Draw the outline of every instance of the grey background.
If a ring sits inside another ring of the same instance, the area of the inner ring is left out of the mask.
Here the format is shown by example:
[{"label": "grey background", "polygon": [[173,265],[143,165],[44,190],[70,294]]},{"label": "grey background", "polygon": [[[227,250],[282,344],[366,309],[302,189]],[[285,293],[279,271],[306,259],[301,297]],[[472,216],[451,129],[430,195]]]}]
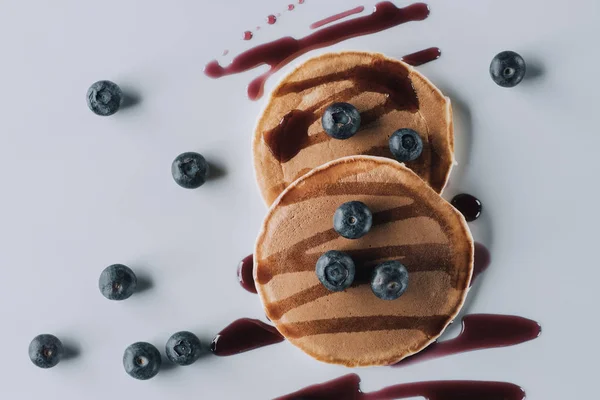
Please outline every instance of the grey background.
[{"label": "grey background", "polygon": [[[247,101],[244,86],[264,68],[214,81],[201,74],[204,64],[229,49],[223,61],[251,46],[286,35],[304,36],[313,21],[363,3],[369,12],[374,1],[308,0],[290,13],[282,0],[200,2],[188,0],[23,1],[1,0],[0,5],[0,75],[3,79],[0,100],[0,261],[1,275],[0,306],[2,357],[0,364],[0,397],[8,399],[208,398],[219,399],[266,399],[351,372],[345,368],[318,363],[286,343],[228,358],[205,357],[191,367],[165,370],[151,381],[138,382],[125,375],[120,359],[126,345],[144,339],[162,348],[172,332],[188,328],[207,340],[238,317],[265,318],[257,297],[240,290],[234,273],[239,260],[250,252],[266,209],[255,186],[250,147],[253,125],[263,103]],[[531,399],[597,399],[595,334],[600,326],[597,316],[598,258],[597,157],[600,140],[598,129],[598,65],[599,1],[430,0],[431,16],[427,21],[410,23],[382,33],[347,41],[326,50],[355,49],[378,51],[397,57],[432,45],[442,48],[442,58],[419,69],[451,97],[455,106],[458,167],[445,197],[464,191],[477,195],[484,203],[484,217],[470,225],[476,239],[491,248],[492,266],[471,291],[466,311],[515,314],[538,320],[544,328],[541,338],[519,346],[470,353],[418,364],[405,369],[375,368],[358,370],[364,392],[400,382],[439,379],[505,380],[523,385]],[[150,288],[121,303],[105,301],[96,287],[100,270],[112,263],[125,263],[151,282]],[[222,170],[222,176],[196,191],[181,190],[170,178],[170,162],[182,151],[199,151]],[[108,118],[97,117],[87,109],[84,96],[90,83],[109,78],[139,97],[138,104]],[[497,87],[488,76],[489,61],[497,52],[507,49],[518,50],[537,73],[511,91]],[[51,370],[39,370],[28,361],[27,346],[33,335],[54,332],[80,354]],[[241,40],[242,31],[262,26],[250,43]],[[267,14],[282,12],[276,25],[266,26]],[[455,325],[445,337],[457,334]]]}]

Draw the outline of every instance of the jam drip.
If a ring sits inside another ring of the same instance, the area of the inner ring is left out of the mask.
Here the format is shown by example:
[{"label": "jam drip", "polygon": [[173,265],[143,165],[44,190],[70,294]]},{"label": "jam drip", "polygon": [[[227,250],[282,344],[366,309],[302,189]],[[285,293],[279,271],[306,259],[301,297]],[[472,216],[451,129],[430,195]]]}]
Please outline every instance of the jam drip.
[{"label": "jam drip", "polygon": [[255,319],[243,318],[235,321],[229,325],[216,335],[211,344],[211,349],[212,353],[218,356],[228,356],[237,354],[273,344],[281,342],[284,340],[283,336],[272,326]]},{"label": "jam drip", "polygon": [[462,321],[462,330],[458,337],[444,341],[432,344],[422,351],[397,363],[394,367],[407,365],[442,357],[476,350],[512,346],[535,339],[541,334],[541,328],[539,324],[532,320],[517,316],[488,314],[472,314],[464,317]]},{"label": "jam drip", "polygon": [[387,400],[423,397],[428,400],[525,400],[525,392],[517,385],[505,382],[481,381],[431,381],[408,383],[390,386],[374,392],[363,393],[360,389],[360,377],[355,374],[349,374],[325,383],[314,385],[284,396],[276,398],[276,400],[297,400],[301,399],[338,400]]},{"label": "jam drip", "polygon": [[257,292],[253,275],[253,255],[251,254],[244,258],[240,263],[237,270],[237,274],[238,280],[241,286],[246,290],[251,293],[257,294]]}]

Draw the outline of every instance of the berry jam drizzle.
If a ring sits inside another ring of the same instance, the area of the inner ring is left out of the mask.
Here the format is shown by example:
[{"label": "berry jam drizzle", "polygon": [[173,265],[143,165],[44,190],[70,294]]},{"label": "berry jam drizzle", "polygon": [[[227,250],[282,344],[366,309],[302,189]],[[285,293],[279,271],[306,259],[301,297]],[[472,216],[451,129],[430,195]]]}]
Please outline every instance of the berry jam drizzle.
[{"label": "berry jam drizzle", "polygon": [[[240,284],[246,291],[256,294],[257,292],[253,274],[253,255],[251,254],[242,260],[241,260],[238,266],[237,273],[237,277]],[[491,261],[491,257],[488,249],[480,243],[476,242],[474,245],[474,267],[473,276],[471,280],[471,286],[479,275],[487,269]],[[370,277],[370,271],[368,275]]]},{"label": "berry jam drizzle", "polygon": [[483,245],[481,243],[475,242],[474,247],[474,268],[472,277],[471,282],[471,286],[480,274],[486,271],[489,266],[491,262],[491,256],[488,249]]},{"label": "berry jam drizzle", "polygon": [[216,335],[211,344],[211,349],[212,353],[218,356],[228,356],[237,354],[284,341],[283,336],[272,326],[255,319],[243,318],[235,321],[229,325]]},{"label": "berry jam drizzle", "polygon": [[251,81],[248,87],[248,97],[252,100],[256,100],[262,96],[265,81],[274,73],[289,62],[308,51],[332,45],[351,38],[379,32],[410,21],[418,21],[426,19],[430,13],[427,5],[423,3],[416,3],[400,9],[388,1],[377,3],[372,14],[335,24],[321,29],[301,39],[286,37],[260,45],[246,51],[235,57],[227,67],[223,67],[215,59],[205,66],[204,74],[212,78],[217,78],[246,71],[264,64],[271,66],[268,71]]},{"label": "berry jam drizzle", "polygon": [[413,66],[419,66],[424,64],[438,59],[441,55],[441,50],[437,47],[431,47],[426,49],[413,53],[403,56],[401,60]]},{"label": "berry jam drizzle", "polygon": [[240,262],[237,270],[237,274],[238,280],[240,284],[243,288],[249,292],[256,294],[257,292],[253,275],[253,255],[251,254],[246,257]]},{"label": "berry jam drizzle", "polygon": [[451,200],[451,204],[464,216],[467,222],[475,221],[481,215],[482,209],[482,204],[480,200],[473,196],[469,194],[458,194]]},{"label": "berry jam drizzle", "polygon": [[514,384],[505,382],[477,381],[428,381],[402,384],[390,386],[374,392],[363,393],[360,389],[360,377],[354,373],[327,382],[307,387],[298,391],[275,399],[280,400],[316,399],[323,400],[385,400],[402,399],[416,397],[423,397],[428,400],[525,400],[525,393],[522,388]]},{"label": "berry jam drizzle", "polygon": [[360,13],[364,10],[364,6],[358,6],[358,7],[336,14],[318,21],[310,25],[310,29],[316,29],[349,16]]},{"label": "berry jam drizzle", "polygon": [[397,363],[392,367],[401,367],[428,360],[476,350],[512,346],[535,339],[541,334],[541,326],[535,321],[518,316],[485,314],[471,314],[462,318],[462,331],[456,338],[431,344],[424,350]]},{"label": "berry jam drizzle", "polygon": [[271,25],[276,23],[277,19],[275,15],[269,15],[267,18],[267,23]]}]

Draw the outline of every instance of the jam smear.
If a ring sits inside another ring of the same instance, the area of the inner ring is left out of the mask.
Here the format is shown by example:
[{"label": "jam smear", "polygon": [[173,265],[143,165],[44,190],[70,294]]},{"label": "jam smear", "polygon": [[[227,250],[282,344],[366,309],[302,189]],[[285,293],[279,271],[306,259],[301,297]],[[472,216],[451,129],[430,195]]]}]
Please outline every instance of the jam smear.
[{"label": "jam smear", "polygon": [[300,110],[292,110],[282,118],[281,122],[272,130],[265,132],[264,139],[273,156],[279,161],[284,163],[290,160],[309,144],[308,127],[315,121],[315,116],[313,112]]},{"label": "jam smear", "polygon": [[248,97],[254,101],[262,96],[265,82],[271,75],[282,67],[301,55],[311,50],[329,46],[351,38],[379,32],[410,21],[424,20],[429,14],[429,7],[423,3],[416,3],[400,9],[388,1],[377,3],[372,14],[328,26],[300,39],[286,37],[257,46],[242,53],[233,59],[230,65],[223,67],[215,59],[205,66],[204,73],[211,78],[217,78],[246,71],[264,64],[270,65],[269,71],[254,79],[248,86]]},{"label": "jam smear", "polygon": [[482,205],[481,201],[472,195],[463,193],[457,195],[451,200],[451,204],[464,216],[467,222],[473,221],[480,217],[482,210]]},{"label": "jam smear", "polygon": [[420,352],[397,363],[392,367],[401,367],[428,360],[476,350],[512,346],[535,339],[541,334],[541,326],[533,320],[517,316],[489,314],[471,314],[462,318],[462,331],[456,338],[434,343]]},{"label": "jam smear", "polygon": [[216,335],[211,344],[211,349],[212,353],[218,356],[228,356],[237,354],[284,341],[283,336],[278,332],[276,328],[259,320],[246,318],[242,318],[235,321],[229,325]]},{"label": "jam smear", "polygon": [[251,40],[253,37],[253,35],[251,31],[245,31],[243,34],[243,40]]},{"label": "jam smear", "polygon": [[316,29],[349,16],[360,13],[364,10],[364,6],[358,6],[358,7],[336,14],[318,21],[310,25],[310,29]]},{"label": "jam smear", "polygon": [[403,56],[401,60],[413,66],[419,66],[438,59],[441,55],[441,50],[437,47],[432,47],[413,53]]},{"label": "jam smear", "polygon": [[257,294],[257,292],[253,275],[253,253],[241,260],[238,266],[237,273],[238,280],[241,286],[246,290],[251,293]]},{"label": "jam smear", "polygon": [[374,392],[363,393],[360,388],[360,377],[354,373],[327,382],[307,387],[298,391],[275,399],[276,400],[298,400],[303,399],[336,400],[385,400],[402,399],[416,397],[423,397],[428,400],[525,400],[525,393],[522,388],[514,384],[505,382],[479,381],[431,381],[408,383],[390,386]]},{"label": "jam smear", "polygon": [[275,15],[269,15],[267,18],[267,23],[271,25],[276,23],[277,19]]}]

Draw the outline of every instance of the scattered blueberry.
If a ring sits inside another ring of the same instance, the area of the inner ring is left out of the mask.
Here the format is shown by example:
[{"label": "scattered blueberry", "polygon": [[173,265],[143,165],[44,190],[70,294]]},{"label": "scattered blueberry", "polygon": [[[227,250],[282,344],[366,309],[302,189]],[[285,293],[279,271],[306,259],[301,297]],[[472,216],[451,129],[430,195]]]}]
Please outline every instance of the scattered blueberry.
[{"label": "scattered blueberry", "polygon": [[174,334],[169,338],[166,344],[166,355],[169,360],[176,364],[184,366],[193,364],[200,356],[202,352],[201,343],[197,336],[190,332],[186,331],[182,331]]},{"label": "scattered blueberry", "polygon": [[333,221],[334,228],[338,234],[348,239],[357,239],[365,235],[370,229],[372,225],[372,214],[369,208],[363,203],[359,201],[351,201],[343,204],[335,211]]},{"label": "scattered blueberry", "polygon": [[59,339],[53,335],[49,334],[42,334],[35,337],[31,342],[29,346],[29,356],[33,364],[41,368],[50,368],[56,366],[59,362],[64,353],[63,345]]},{"label": "scattered blueberry", "polygon": [[374,294],[381,299],[386,300],[394,300],[401,296],[407,289],[409,277],[406,267],[397,261],[388,261],[378,265],[373,272],[371,283],[371,287]]},{"label": "scattered blueberry", "polygon": [[156,347],[149,343],[145,342],[137,342],[126,348],[123,357],[123,364],[126,372],[133,378],[141,380],[147,380],[157,375],[160,369],[162,362],[161,356]]},{"label": "scattered blueberry", "polygon": [[100,116],[110,116],[118,111],[123,101],[123,95],[121,90],[118,85],[110,81],[105,80],[103,81],[99,81],[95,83],[88,89],[87,96],[87,104],[91,111]]},{"label": "scattered blueberry", "polygon": [[417,132],[408,128],[402,128],[393,133],[389,140],[389,147],[391,152],[398,161],[403,162],[414,161],[421,155],[423,148],[423,143],[421,138]]},{"label": "scattered blueberry", "polygon": [[330,250],[323,254],[318,260],[316,264],[316,272],[317,276],[323,285],[330,291],[341,291],[349,287],[353,282],[355,275],[355,265],[351,257],[346,253],[334,250]]},{"label": "scattered blueberry", "polygon": [[101,274],[99,280],[99,288],[103,296],[111,300],[123,300],[129,298],[135,291],[137,283],[137,279],[135,273],[127,266],[119,264],[114,264],[104,269]]},{"label": "scattered blueberry", "polygon": [[360,113],[358,111],[354,106],[348,103],[334,103],[325,110],[322,119],[322,125],[326,133],[332,138],[344,140],[354,136],[360,127],[361,119]]},{"label": "scattered blueberry", "polygon": [[193,152],[187,152],[181,154],[173,161],[171,170],[173,178],[177,184],[184,188],[193,189],[200,187],[205,183],[209,170],[209,166],[203,155]]},{"label": "scattered blueberry", "polygon": [[494,57],[490,65],[490,74],[495,83],[503,87],[514,87],[522,81],[526,73],[526,64],[523,58],[518,53],[511,51],[503,51]]}]

